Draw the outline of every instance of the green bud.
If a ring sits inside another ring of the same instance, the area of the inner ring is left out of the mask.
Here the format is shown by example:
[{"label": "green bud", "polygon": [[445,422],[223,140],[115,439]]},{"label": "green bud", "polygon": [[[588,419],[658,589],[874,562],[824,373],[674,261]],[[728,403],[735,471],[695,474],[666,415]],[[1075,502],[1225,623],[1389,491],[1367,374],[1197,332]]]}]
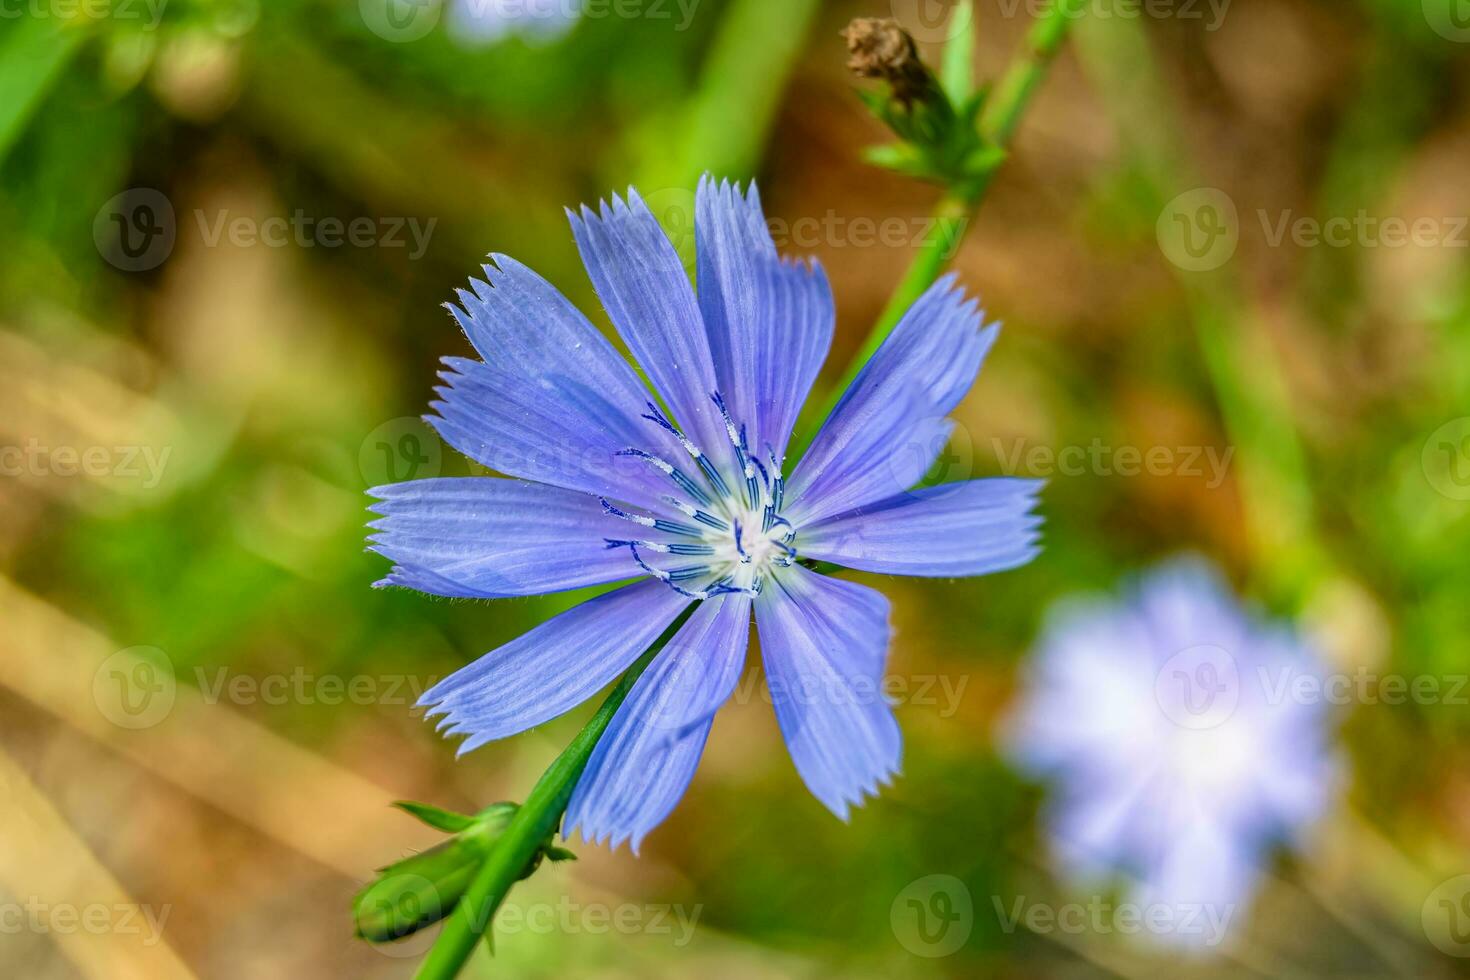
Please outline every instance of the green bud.
[{"label": "green bud", "polygon": [[[984,180],[1001,159],[1001,150],[982,139],[976,122],[989,90],[982,88],[970,91],[969,60],[971,39],[968,31],[956,33],[946,52],[945,80],[943,84],[921,58],[913,38],[892,19],[859,18],[844,31],[850,56],[848,67],[861,77],[879,79],[884,83],[881,90],[859,93],[871,110],[902,142],[868,149],[865,157],[871,164],[911,177],[931,181],[962,192]],[[971,19],[969,3],[957,8],[966,27]]]},{"label": "green bud", "polygon": [[[511,802],[496,803],[472,817],[417,802],[401,801],[395,805],[430,826],[453,834],[451,838],[424,851],[379,869],[378,877],[354,898],[353,912],[357,935],[371,942],[387,942],[403,938],[449,915],[461,900],[487,857],[519,807]],[[545,856],[556,862],[575,858],[567,849],[552,846],[550,834],[524,870],[521,879],[532,874]]]},{"label": "green bud", "polygon": [[847,67],[861,77],[882,79],[887,82],[892,98],[907,112],[949,102],[935,77],[919,55],[914,39],[892,18],[859,18],[852,21],[843,33],[850,55]]}]

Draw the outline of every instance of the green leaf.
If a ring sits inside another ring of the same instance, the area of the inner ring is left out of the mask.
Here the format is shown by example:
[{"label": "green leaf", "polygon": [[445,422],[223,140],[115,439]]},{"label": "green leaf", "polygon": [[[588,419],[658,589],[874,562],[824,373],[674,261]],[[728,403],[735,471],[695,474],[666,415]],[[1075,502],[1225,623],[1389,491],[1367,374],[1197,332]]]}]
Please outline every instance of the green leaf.
[{"label": "green leaf", "polygon": [[974,148],[966,155],[963,165],[963,169],[967,176],[974,177],[986,176],[1004,163],[1009,154],[1005,148],[997,145],[983,145]]},{"label": "green leaf", "polygon": [[979,116],[985,105],[993,87],[987,83],[981,85],[962,102],[958,104],[958,114],[968,128],[973,131],[977,128]]},{"label": "green leaf", "polygon": [[915,148],[912,144],[903,143],[868,147],[863,150],[863,159],[870,164],[902,175],[924,180],[941,180],[940,176],[925,153]]},{"label": "green leaf", "polygon": [[393,803],[392,805],[410,814],[428,826],[451,833],[457,833],[470,827],[475,821],[475,817],[445,810],[428,804],[414,801],[401,800]]},{"label": "green leaf", "polygon": [[862,154],[865,161],[876,166],[893,170],[904,170],[912,166],[919,158],[918,152],[909,144],[882,144],[864,148]]}]

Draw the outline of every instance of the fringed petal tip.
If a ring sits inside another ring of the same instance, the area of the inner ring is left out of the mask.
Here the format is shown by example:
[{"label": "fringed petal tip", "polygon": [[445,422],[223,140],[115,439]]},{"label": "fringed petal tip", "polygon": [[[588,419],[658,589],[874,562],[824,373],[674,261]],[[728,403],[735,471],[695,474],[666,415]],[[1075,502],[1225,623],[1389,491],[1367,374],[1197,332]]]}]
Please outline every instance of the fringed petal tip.
[{"label": "fringed petal tip", "polygon": [[579,224],[584,225],[597,221],[612,222],[629,216],[649,212],[645,204],[635,188],[630,185],[623,196],[615,192],[597,200],[595,208],[585,203],[579,204],[576,208],[566,207],[564,211],[575,227]]},{"label": "fringed petal tip", "polygon": [[987,324],[983,323],[985,312],[982,308],[976,312],[976,318],[984,324],[979,327],[979,340],[980,356],[983,361],[998,339],[1002,329],[1002,323],[998,321],[992,321]]},{"label": "fringed petal tip", "polygon": [[877,695],[889,644],[891,606],[882,594],[865,586],[816,574],[796,566],[777,577],[782,591],[762,597],[756,604],[756,618],[773,706],[794,765],[812,794],[840,819],[847,820],[851,811],[898,773],[902,758],[902,735],[889,701]]},{"label": "fringed petal tip", "polygon": [[[1018,498],[1025,503],[1024,516],[1017,526],[1022,535],[1016,561],[1012,569],[1026,566],[1044,552],[1044,537],[1043,532],[1046,522],[1046,516],[1038,510],[1041,502],[1041,494],[1050,481],[1044,478],[1015,478],[1020,487]],[[1002,571],[1011,569],[996,569]]]},{"label": "fringed petal tip", "polygon": [[896,760],[892,766],[878,773],[867,783],[858,787],[853,791],[831,800],[819,798],[819,802],[844,823],[850,823],[855,810],[863,808],[868,802],[875,800],[901,776],[901,760]]},{"label": "fringed petal tip", "polygon": [[615,832],[609,829],[591,830],[579,823],[571,826],[562,833],[565,840],[572,841],[574,836],[586,845],[604,847],[615,853],[626,843],[629,847],[633,857],[641,857],[641,844],[652,830]]},{"label": "fringed petal tip", "polygon": [[440,685],[436,685],[418,699],[415,706],[426,709],[422,719],[433,724],[435,733],[446,740],[462,739],[454,748],[456,760],[503,736],[492,732],[476,732],[463,709],[456,708],[452,703],[452,695],[434,695]]},{"label": "fringed petal tip", "polygon": [[[395,565],[390,570],[388,574],[382,578],[373,582],[370,586],[375,589],[402,588],[410,589],[413,587],[404,580],[405,572],[401,567]],[[381,549],[375,546],[369,546],[366,551],[382,555]]]},{"label": "fringed petal tip", "polygon": [[944,484],[913,490],[812,524],[803,530],[803,554],[861,570],[886,574],[947,578],[969,577],[1010,570],[1031,562],[1040,552],[1040,532],[1045,520],[1037,510],[1044,480],[1001,477]]},{"label": "fringed petal tip", "polygon": [[828,297],[831,295],[830,284],[827,278],[825,268],[818,257],[814,255],[790,255],[778,257],[777,261],[782,268],[805,275],[811,279],[820,279]]},{"label": "fringed petal tip", "polygon": [[[387,575],[371,584],[373,589],[403,589],[413,591],[430,598],[447,600],[504,598],[506,597],[487,593],[475,593],[454,582],[435,575],[425,569],[395,564]],[[364,550],[391,558],[383,549],[373,544]]]},{"label": "fringed petal tip", "polygon": [[[366,505],[365,509],[382,517],[390,516],[400,501],[416,499],[424,493],[425,478],[382,484],[370,487],[364,491],[364,495],[373,499]],[[420,416],[420,420],[428,424],[435,416],[426,415]]]},{"label": "fringed petal tip", "polygon": [[658,582],[644,580],[589,599],[452,673],[428,689],[417,701],[442,736],[469,736],[456,750],[459,757],[489,742],[518,734],[565,713],[609,684],[655,640],[688,601]]},{"label": "fringed petal tip", "polygon": [[743,186],[740,181],[725,177],[717,178],[709,171],[704,171],[697,184],[696,193],[700,196],[708,196],[718,205],[734,210],[737,203],[756,215],[761,213],[761,200],[756,182],[752,179],[746,181]]},{"label": "fringed petal tip", "polygon": [[986,320],[987,313],[980,295],[968,289],[960,282],[958,273],[950,272],[937,279],[909,309],[914,310],[930,304],[936,308],[930,312],[960,322],[969,321],[979,335],[980,349],[982,359],[998,338],[1003,325],[1001,320]]},{"label": "fringed petal tip", "polygon": [[[637,855],[642,839],[663,821],[682,798],[696,770],[717,709],[727,700],[738,680],[749,636],[750,600],[744,596],[725,596],[700,605],[638,680],[599,741],[568,803],[565,827],[579,829],[584,840],[616,849],[626,842]],[[693,709],[698,720],[687,715]]]}]

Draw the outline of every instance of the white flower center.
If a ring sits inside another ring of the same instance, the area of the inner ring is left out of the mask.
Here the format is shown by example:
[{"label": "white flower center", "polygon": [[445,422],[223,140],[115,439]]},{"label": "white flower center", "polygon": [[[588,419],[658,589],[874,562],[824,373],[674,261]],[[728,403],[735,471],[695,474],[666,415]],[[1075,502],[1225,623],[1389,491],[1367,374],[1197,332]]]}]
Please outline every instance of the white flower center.
[{"label": "white flower center", "polygon": [[629,547],[640,566],[681,593],[699,599],[732,592],[758,595],[770,570],[795,562],[795,527],[779,514],[785,486],[780,461],[772,451],[767,463],[756,458],[730,418],[720,395],[712,396],[721,411],[735,459],[736,479],[729,479],[652,404],[647,418],[676,436],[699,471],[698,480],[668,461],[640,449],[624,449],[621,454],[642,459],[668,476],[680,493],[664,496],[665,502],[690,520],[683,522],[630,513],[602,500],[608,512],[658,533],[639,540],[608,539],[609,547]]}]

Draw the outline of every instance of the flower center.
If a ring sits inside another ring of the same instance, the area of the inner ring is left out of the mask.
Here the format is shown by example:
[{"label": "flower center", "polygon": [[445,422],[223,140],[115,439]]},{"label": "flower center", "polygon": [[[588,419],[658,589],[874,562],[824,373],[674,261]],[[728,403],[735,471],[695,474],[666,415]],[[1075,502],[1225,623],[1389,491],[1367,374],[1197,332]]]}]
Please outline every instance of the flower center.
[{"label": "flower center", "polygon": [[796,559],[794,526],[779,514],[784,491],[781,461],[769,447],[766,463],[752,453],[743,428],[737,429],[719,393],[712,396],[722,415],[737,469],[730,480],[700,448],[695,445],[652,404],[643,417],[676,436],[696,467],[698,480],[671,462],[640,449],[624,449],[618,454],[640,459],[664,473],[679,491],[665,496],[663,500],[689,520],[678,521],[627,512],[602,499],[603,506],[610,513],[652,531],[639,540],[607,539],[609,547],[629,547],[639,566],[680,593],[699,600],[730,592],[758,595],[771,569],[791,565]]}]

